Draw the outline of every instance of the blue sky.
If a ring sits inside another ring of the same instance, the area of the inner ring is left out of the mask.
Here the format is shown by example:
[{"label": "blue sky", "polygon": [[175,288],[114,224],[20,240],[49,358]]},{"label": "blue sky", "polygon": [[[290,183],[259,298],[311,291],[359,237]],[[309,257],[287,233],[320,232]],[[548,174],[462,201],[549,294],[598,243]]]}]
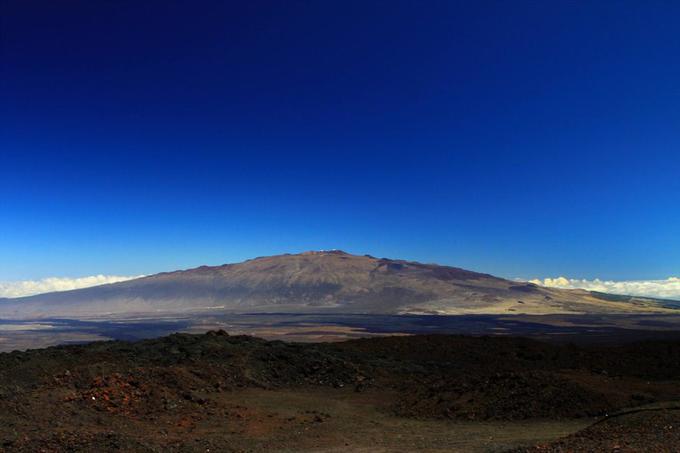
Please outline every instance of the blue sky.
[{"label": "blue sky", "polygon": [[0,281],[39,279],[51,276],[133,275],[241,260],[255,256],[329,248],[454,265],[508,277],[564,276],[582,279],[663,279],[680,274],[680,56],[679,4],[675,2],[239,2],[64,2],[7,0],[2,5],[0,135]]}]

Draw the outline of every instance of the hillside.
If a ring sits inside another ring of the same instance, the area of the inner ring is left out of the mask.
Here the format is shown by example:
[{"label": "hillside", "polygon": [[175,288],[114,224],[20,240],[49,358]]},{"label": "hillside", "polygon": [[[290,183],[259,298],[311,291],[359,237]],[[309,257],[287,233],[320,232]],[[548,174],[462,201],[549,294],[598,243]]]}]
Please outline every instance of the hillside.
[{"label": "hillside", "polygon": [[[503,451],[536,447],[536,451],[674,451],[680,436],[677,400],[680,396],[680,343],[657,341],[607,347],[546,344],[525,339],[428,335],[363,339],[339,343],[296,344],[212,331],[202,335],[179,334],[140,342],[105,342],[0,354],[0,451],[37,452],[72,452],[343,451]],[[608,416],[619,411],[634,414],[634,419]]]},{"label": "hillside", "polygon": [[352,255],[341,251],[320,251],[257,258],[240,263],[163,273],[125,282],[75,290],[0,301],[0,316],[16,318],[55,316],[69,317],[138,314],[238,312],[289,312],[408,314],[489,314],[634,313],[674,311],[662,306],[658,300],[642,298],[613,298],[580,290],[565,290],[546,288],[453,267],[399,260]]}]

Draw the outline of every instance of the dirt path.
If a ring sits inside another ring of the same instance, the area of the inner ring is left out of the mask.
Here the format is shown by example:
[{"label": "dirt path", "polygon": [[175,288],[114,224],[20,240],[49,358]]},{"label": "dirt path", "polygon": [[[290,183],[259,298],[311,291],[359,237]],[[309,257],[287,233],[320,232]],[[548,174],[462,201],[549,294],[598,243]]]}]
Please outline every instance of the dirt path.
[{"label": "dirt path", "polygon": [[[502,451],[512,448],[547,443],[580,430],[594,420],[503,422],[464,422],[409,419],[392,415],[388,407],[395,397],[393,393],[375,390],[359,393],[349,389],[316,389],[276,390],[248,389],[224,392],[213,396],[209,404],[195,406],[192,411],[170,409],[154,416],[134,416],[124,413],[105,413],[89,410],[73,410],[56,402],[64,399],[62,394],[53,392],[54,404],[48,406],[24,407],[19,418],[7,413],[0,415],[2,439],[15,438],[13,442],[0,445],[0,451],[83,451],[183,452],[246,451],[376,452],[451,451],[471,452]],[[45,400],[48,396],[43,395],[33,401]]]},{"label": "dirt path", "polygon": [[[549,441],[575,432],[587,426],[593,420],[509,422],[458,422],[408,419],[391,415],[387,407],[394,397],[385,391],[358,394],[351,390],[300,390],[270,391],[250,389],[224,395],[219,403],[236,414],[237,422],[232,425],[234,438],[228,441],[232,446],[251,451],[302,451],[335,452],[346,451],[387,452],[404,451],[459,451],[463,452],[501,451],[509,448]],[[195,426],[194,434],[209,437],[217,436],[223,430],[214,420],[205,420]]]}]

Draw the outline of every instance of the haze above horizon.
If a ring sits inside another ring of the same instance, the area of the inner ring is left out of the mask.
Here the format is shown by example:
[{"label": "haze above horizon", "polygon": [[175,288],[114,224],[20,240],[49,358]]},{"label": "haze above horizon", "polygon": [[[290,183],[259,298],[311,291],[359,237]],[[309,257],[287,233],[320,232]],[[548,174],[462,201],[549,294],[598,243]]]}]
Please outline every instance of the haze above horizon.
[{"label": "haze above horizon", "polygon": [[428,2],[258,2],[249,5],[219,2],[25,2],[9,0],[1,6],[0,201],[0,281],[35,281],[54,276],[130,276],[313,249],[334,249],[450,265],[506,277],[663,281],[680,276],[680,59],[680,4],[632,2]]}]

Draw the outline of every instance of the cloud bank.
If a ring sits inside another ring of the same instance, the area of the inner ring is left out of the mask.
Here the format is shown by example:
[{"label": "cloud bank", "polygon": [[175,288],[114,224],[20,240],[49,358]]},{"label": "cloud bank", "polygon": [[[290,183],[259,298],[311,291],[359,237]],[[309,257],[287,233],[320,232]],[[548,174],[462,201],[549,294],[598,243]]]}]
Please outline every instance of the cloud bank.
[{"label": "cloud bank", "polygon": [[581,289],[623,295],[640,296],[680,300],[680,278],[676,277],[671,277],[664,280],[643,280],[621,281],[574,279],[562,277],[550,278],[530,280],[530,282],[542,286],[566,289]]},{"label": "cloud bank", "polygon": [[66,278],[54,277],[36,280],[0,282],[0,297],[6,298],[21,297],[50,292],[71,290],[112,283],[120,282],[142,277],[144,275],[136,276],[118,276],[97,275],[75,278]]}]

